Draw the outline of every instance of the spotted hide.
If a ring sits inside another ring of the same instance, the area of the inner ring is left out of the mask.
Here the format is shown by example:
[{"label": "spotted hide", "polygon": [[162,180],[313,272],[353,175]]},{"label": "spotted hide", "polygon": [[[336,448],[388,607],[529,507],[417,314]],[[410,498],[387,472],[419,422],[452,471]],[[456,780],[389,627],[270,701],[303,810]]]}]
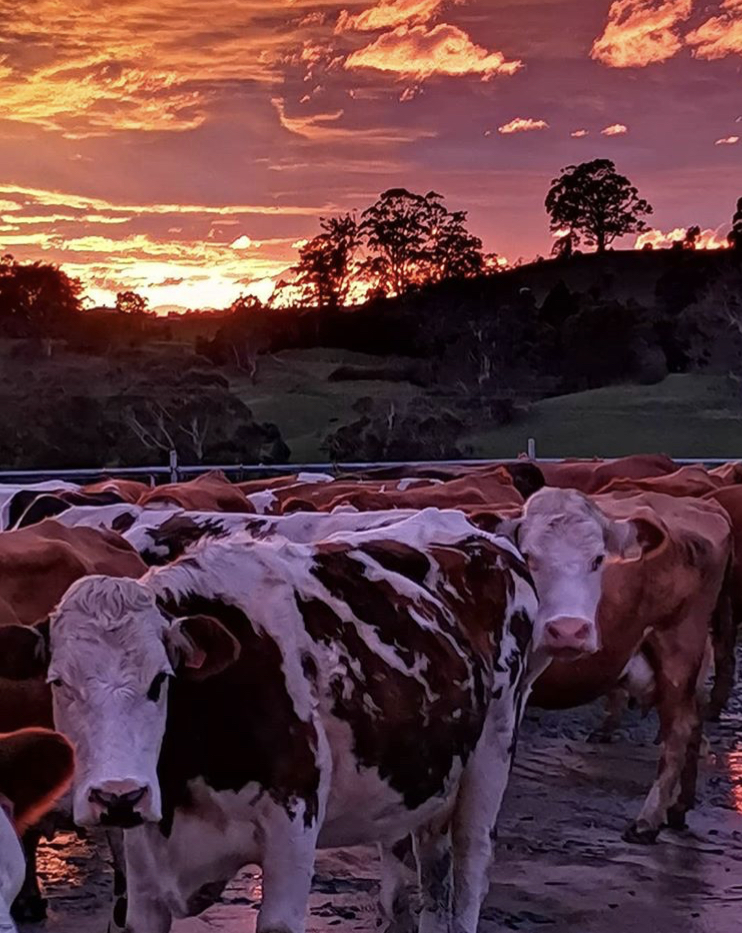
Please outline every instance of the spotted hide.
[{"label": "spotted hide", "polygon": [[[400,839],[413,835],[422,894],[421,928],[474,933],[486,887],[493,831],[510,768],[518,722],[534,671],[530,665],[537,605],[528,573],[509,541],[477,530],[461,513],[425,513],[380,529],[346,533],[314,545],[295,544],[278,537],[257,541],[245,533],[202,543],[171,565],[153,569],[137,583],[96,576],[71,587],[54,614],[47,653],[48,677],[54,685],[56,720],[76,745],[75,814],[81,824],[125,825],[129,898],[126,930],[130,933],[168,933],[173,918],[195,914],[209,905],[240,866],[255,862],[263,867],[263,899],[258,930],[302,932],[316,847],[380,843],[385,861],[382,904],[390,913],[398,902],[402,875],[391,851]],[[22,656],[22,642],[38,658],[41,638],[11,627],[0,631],[0,673],[8,673],[1,658]]]}]

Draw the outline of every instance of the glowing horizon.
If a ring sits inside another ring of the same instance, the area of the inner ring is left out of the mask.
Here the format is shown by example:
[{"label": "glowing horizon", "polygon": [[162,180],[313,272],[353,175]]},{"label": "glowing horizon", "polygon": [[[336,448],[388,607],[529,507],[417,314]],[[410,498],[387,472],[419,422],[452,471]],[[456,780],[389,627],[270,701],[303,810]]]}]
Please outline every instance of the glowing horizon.
[{"label": "glowing horizon", "polygon": [[92,301],[110,306],[117,290],[135,289],[155,307],[223,307],[245,292],[265,298],[297,256],[297,245],[317,233],[319,216],[364,209],[387,187],[441,191],[450,209],[468,210],[470,230],[483,239],[486,250],[517,260],[548,254],[552,243],[542,203],[550,181],[563,166],[597,157],[612,158],[656,208],[649,242],[668,245],[691,225],[703,228],[702,245],[722,244],[738,196],[742,111],[736,91],[742,44],[742,0],[577,0],[242,0],[123,0],[114,8],[100,0],[69,8],[52,0],[29,0],[21,12],[0,0],[6,26],[0,45],[0,249],[22,261],[51,260],[81,279]]}]

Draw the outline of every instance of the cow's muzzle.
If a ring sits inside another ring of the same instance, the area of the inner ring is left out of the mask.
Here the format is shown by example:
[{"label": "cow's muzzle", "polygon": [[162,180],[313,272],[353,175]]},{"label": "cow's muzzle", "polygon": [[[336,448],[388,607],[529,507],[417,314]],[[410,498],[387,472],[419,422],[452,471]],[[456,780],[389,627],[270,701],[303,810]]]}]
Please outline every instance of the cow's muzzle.
[{"label": "cow's muzzle", "polygon": [[595,624],[583,618],[565,617],[558,617],[547,622],[544,627],[542,646],[552,656],[559,659],[570,660],[586,655],[594,654],[598,650],[597,635]]},{"label": "cow's muzzle", "polygon": [[99,822],[103,825],[124,828],[132,828],[142,824],[146,817],[147,803],[150,793],[147,787],[140,786],[132,787],[126,782],[110,782],[110,784],[92,788],[89,793],[88,800],[94,810]]}]

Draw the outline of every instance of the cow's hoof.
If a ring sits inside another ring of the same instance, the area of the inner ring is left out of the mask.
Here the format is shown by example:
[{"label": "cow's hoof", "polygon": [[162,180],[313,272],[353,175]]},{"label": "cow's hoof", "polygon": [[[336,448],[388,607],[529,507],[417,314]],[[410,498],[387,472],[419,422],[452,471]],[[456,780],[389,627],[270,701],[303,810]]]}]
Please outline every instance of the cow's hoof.
[{"label": "cow's hoof", "polygon": [[688,826],[686,818],[686,811],[677,809],[670,809],[667,814],[667,827],[671,830],[678,832],[684,831],[688,829]]},{"label": "cow's hoof", "polygon": [[27,896],[19,896],[14,903],[11,910],[12,916],[17,922],[26,923],[39,923],[43,921],[47,918],[47,908],[48,904],[47,900],[39,895],[31,895]]},{"label": "cow's hoof", "polygon": [[657,829],[642,828],[636,823],[631,823],[624,832],[622,838],[627,842],[632,844],[647,845],[652,845],[656,843],[659,833]]}]

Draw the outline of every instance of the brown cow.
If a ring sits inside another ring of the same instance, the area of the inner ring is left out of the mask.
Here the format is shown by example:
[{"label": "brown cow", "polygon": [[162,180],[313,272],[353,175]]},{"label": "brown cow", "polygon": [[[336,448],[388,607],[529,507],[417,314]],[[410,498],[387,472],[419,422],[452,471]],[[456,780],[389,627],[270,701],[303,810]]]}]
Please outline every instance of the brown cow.
[{"label": "brown cow", "polygon": [[131,504],[136,504],[144,496],[152,492],[152,486],[138,481],[115,478],[109,478],[98,482],[84,486],[80,492],[93,495],[106,492],[114,492],[119,496],[121,501]]},{"label": "brown cow", "polygon": [[220,471],[211,471],[187,482],[170,484],[157,487],[151,490],[139,500],[139,505],[148,508],[169,508],[174,506],[193,511],[215,511],[253,513],[255,510],[246,498],[243,492]]},{"label": "brown cow", "polygon": [[[716,503],[649,493],[588,498],[574,490],[544,490],[529,501],[521,520],[509,524],[534,576],[547,640],[551,618],[557,619],[563,639],[568,618],[573,620],[575,651],[579,648],[580,633],[597,617],[601,641],[599,652],[569,664],[556,660],[534,686],[533,703],[546,708],[567,708],[582,705],[605,695],[622,683],[656,705],[661,723],[662,755],[656,780],[636,822],[626,830],[628,841],[653,842],[665,821],[674,829],[685,825],[685,813],[693,807],[702,728],[699,695],[715,613],[723,608],[725,575],[732,555],[732,532],[727,514]],[[635,558],[607,562],[601,588],[599,573],[620,523],[633,523],[639,546]]]},{"label": "brown cow", "polygon": [[672,473],[658,476],[640,478],[614,477],[603,487],[597,490],[597,494],[607,494],[625,491],[635,491],[654,492],[679,497],[702,497],[717,490],[722,484],[721,480],[710,473],[703,466],[697,465],[684,466]]},{"label": "brown cow", "polygon": [[[135,550],[116,533],[92,528],[67,528],[53,521],[46,521],[25,529],[0,534],[0,624],[19,623],[29,625],[47,616],[71,584],[81,577],[96,574],[138,578],[148,569]],[[11,732],[29,727],[53,727],[51,688],[42,680],[12,681],[0,679],[0,732]],[[35,851],[39,836],[32,832],[25,841],[29,871],[18,914],[24,919],[37,920],[44,917],[44,903],[40,895],[34,869]]]},{"label": "brown cow", "polygon": [[728,486],[742,484],[742,463],[738,462],[730,462],[709,470],[709,474],[716,479],[718,479],[721,486]]},{"label": "brown cow", "polygon": [[16,930],[10,910],[23,884],[25,872],[24,856],[18,835],[42,816],[70,784],[73,771],[73,753],[69,742],[57,733],[41,729],[29,729],[7,735],[0,735],[0,930],[12,933]]},{"label": "brown cow", "polygon": [[435,483],[425,486],[416,485],[399,489],[394,482],[333,484],[323,491],[313,489],[309,495],[295,494],[283,503],[283,514],[293,511],[331,511],[337,507],[348,505],[363,511],[387,510],[392,508],[409,509],[437,508],[471,510],[510,508],[522,506],[524,501],[507,473],[494,473],[488,476],[465,477],[445,483]]},{"label": "brown cow", "polygon": [[635,455],[613,460],[568,460],[557,463],[538,463],[548,486],[566,489],[573,488],[587,494],[594,494],[604,487],[614,478],[640,479],[669,474],[678,470],[678,464],[665,455]]}]

